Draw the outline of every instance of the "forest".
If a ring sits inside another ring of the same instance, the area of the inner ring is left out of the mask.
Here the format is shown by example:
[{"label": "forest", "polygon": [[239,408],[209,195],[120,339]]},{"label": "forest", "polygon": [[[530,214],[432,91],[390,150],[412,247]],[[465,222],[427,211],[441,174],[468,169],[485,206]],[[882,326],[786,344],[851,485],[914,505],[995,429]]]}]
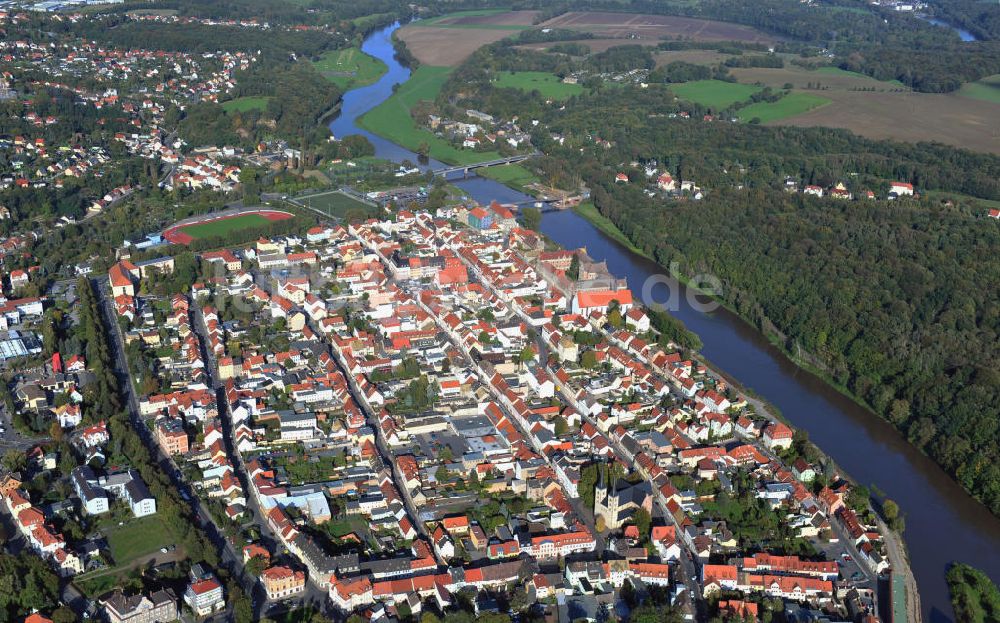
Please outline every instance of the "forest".
[{"label": "forest", "polygon": [[817,369],[897,427],[911,443],[928,454],[995,513],[1000,513],[1000,457],[996,443],[1000,413],[1000,374],[992,365],[1000,359],[1000,314],[993,291],[980,285],[997,282],[1000,266],[995,250],[1000,247],[1000,228],[961,209],[919,202],[903,204],[822,200],[761,189],[746,191],[719,189],[700,202],[678,202],[665,209],[661,202],[646,198],[637,187],[612,184],[601,169],[587,176],[596,206],[636,243],[664,266],[677,261],[681,274],[711,273],[721,278],[724,301],[806,364]]}]

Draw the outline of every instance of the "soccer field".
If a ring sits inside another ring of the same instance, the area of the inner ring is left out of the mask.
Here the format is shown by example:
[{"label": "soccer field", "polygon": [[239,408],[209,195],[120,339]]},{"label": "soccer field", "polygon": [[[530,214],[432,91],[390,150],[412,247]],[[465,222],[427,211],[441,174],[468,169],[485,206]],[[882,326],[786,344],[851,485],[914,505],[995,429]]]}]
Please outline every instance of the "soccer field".
[{"label": "soccer field", "polygon": [[340,192],[331,192],[313,196],[307,196],[295,198],[303,205],[320,210],[331,217],[342,218],[353,216],[364,218],[378,215],[380,210]]},{"label": "soccer field", "polygon": [[201,222],[171,226],[163,232],[163,237],[172,244],[189,244],[194,240],[222,236],[230,232],[243,229],[264,227],[271,222],[292,218],[295,216],[288,212],[272,210],[263,210],[211,219],[207,219]]}]

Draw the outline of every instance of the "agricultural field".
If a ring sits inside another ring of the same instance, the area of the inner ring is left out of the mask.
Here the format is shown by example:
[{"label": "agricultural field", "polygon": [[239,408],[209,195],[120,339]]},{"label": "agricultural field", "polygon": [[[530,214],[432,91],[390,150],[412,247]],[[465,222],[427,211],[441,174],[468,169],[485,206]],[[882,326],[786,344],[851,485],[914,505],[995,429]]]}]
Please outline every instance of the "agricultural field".
[{"label": "agricultural field", "polygon": [[599,53],[611,48],[626,45],[636,45],[655,46],[659,42],[655,40],[634,40],[623,38],[614,38],[604,39],[599,38],[595,39],[583,39],[571,41],[538,42],[519,45],[518,49],[524,49],[540,51],[546,51],[552,47],[561,43],[571,43],[580,44],[588,47],[591,53]]},{"label": "agricultural field", "polygon": [[499,29],[504,30],[522,30],[530,28],[538,12],[529,10],[509,11],[502,9],[483,9],[457,12],[434,18],[421,23],[422,25],[449,28]]},{"label": "agricultural field", "polygon": [[1000,154],[1000,105],[955,94],[937,94],[898,92],[874,92],[825,90],[819,92],[823,98],[831,100],[830,104],[784,120],[779,123],[800,126],[819,126],[844,128],[869,138],[902,140],[911,142],[935,141],[972,150]]},{"label": "agricultural field", "polygon": [[759,83],[777,89],[783,88],[787,83],[798,89],[835,90],[869,90],[873,89],[877,92],[909,91],[909,89],[897,81],[880,81],[863,74],[847,71],[834,67],[823,67],[813,70],[788,64],[783,68],[732,68],[729,73],[740,82],[750,84]]},{"label": "agricultural field", "polygon": [[654,57],[657,68],[675,62],[684,62],[701,65],[717,65],[722,62],[731,57],[733,55],[718,52],[714,50],[694,50],[662,51],[654,53]]},{"label": "agricultural field", "polygon": [[222,107],[227,113],[244,112],[251,110],[257,110],[266,111],[270,97],[249,96],[234,99],[222,103]]},{"label": "agricultural field", "polygon": [[756,119],[761,123],[773,122],[795,116],[830,103],[832,101],[822,96],[801,92],[793,92],[774,102],[758,102],[742,108],[738,112],[738,117],[742,120],[747,122]]},{"label": "agricultural field", "polygon": [[959,90],[958,94],[964,97],[1000,104],[1000,73],[972,83],[967,83]]},{"label": "agricultural field", "polygon": [[762,89],[759,87],[751,85],[714,80],[701,80],[671,85],[670,89],[679,98],[718,110],[725,109],[737,102],[744,101]]},{"label": "agricultural field", "polygon": [[681,37],[702,41],[738,41],[772,43],[779,39],[751,27],[724,22],[674,16],[602,12],[568,12],[542,23],[543,27],[577,30],[583,32],[589,32],[600,38],[623,38],[632,39],[627,43],[636,43],[644,39],[657,41],[666,37]]},{"label": "agricultural field", "polygon": [[559,77],[551,73],[534,71],[523,71],[519,72],[504,72],[499,75],[496,81],[496,85],[501,88],[513,88],[528,92],[537,90],[543,97],[555,100],[563,100],[583,92],[583,87],[578,84],[571,84],[563,83]]},{"label": "agricultural field", "polygon": [[356,47],[330,51],[323,54],[319,60],[313,63],[314,67],[329,80],[342,89],[354,88],[374,83],[387,71],[386,65],[381,61],[363,52]]},{"label": "agricultural field", "polygon": [[426,143],[430,149],[428,155],[444,162],[458,164],[467,164],[495,159],[501,157],[496,151],[480,152],[462,149],[435,135],[428,130],[417,126],[410,114],[411,108],[420,100],[434,100],[451,71],[450,67],[434,67],[427,65],[421,65],[407,82],[401,85],[395,93],[384,102],[364,115],[359,121],[360,125],[366,129],[412,150],[417,150],[422,143]]},{"label": "agricultural field", "polygon": [[193,240],[225,235],[230,232],[242,229],[266,226],[270,222],[293,218],[294,215],[288,212],[270,210],[260,211],[220,217],[204,221],[172,226],[165,230],[163,234],[164,239],[175,244],[190,244]]},{"label": "agricultural field", "polygon": [[332,217],[351,220],[363,220],[370,217],[380,215],[381,209],[369,205],[338,191],[333,191],[319,194],[314,196],[300,196],[295,199],[303,205],[320,210]]}]

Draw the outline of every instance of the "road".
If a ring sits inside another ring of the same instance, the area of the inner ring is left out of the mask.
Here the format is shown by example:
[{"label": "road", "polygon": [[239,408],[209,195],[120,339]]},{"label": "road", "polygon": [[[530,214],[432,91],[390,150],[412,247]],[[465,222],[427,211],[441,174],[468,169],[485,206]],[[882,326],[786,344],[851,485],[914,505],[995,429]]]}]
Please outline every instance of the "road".
[{"label": "road", "polygon": [[[252,516],[252,521],[261,535],[261,539],[268,550],[274,553],[280,552],[284,546],[267,522],[265,513],[254,495],[242,455],[237,448],[231,410],[225,394],[225,384],[219,379],[216,357],[208,349],[207,329],[201,307],[193,302],[191,308],[192,325],[201,345],[203,360],[207,363],[206,370],[209,385],[216,393],[216,399],[223,429],[225,446],[243,490],[247,503],[246,507]],[[313,602],[319,602],[321,609],[326,601],[327,595],[312,583],[307,583],[305,593],[279,602],[268,602],[266,593],[258,581],[254,593],[255,617],[260,618],[265,611],[269,616],[284,608],[291,608]]]},{"label": "road", "polygon": [[[368,425],[375,431],[376,446],[382,466],[390,466],[397,489],[403,498],[404,506],[412,524],[419,534],[430,541],[430,537],[423,522],[419,521],[417,508],[409,492],[405,486],[401,486],[405,481],[394,459],[394,455],[386,442],[374,410],[368,402],[364,394],[357,385],[353,376],[347,368],[345,359],[340,351],[335,348],[329,348],[341,372],[347,380],[350,392],[355,401],[364,414]],[[270,278],[255,268],[251,271],[255,284],[273,295],[274,287]],[[307,319],[308,327],[318,336],[325,335],[311,320]],[[325,342],[330,347],[329,341]]]},{"label": "road", "polygon": [[254,577],[245,571],[242,560],[242,554],[236,552],[224,533],[216,524],[189,483],[185,482],[180,471],[171,459],[163,454],[139,413],[138,400],[133,388],[128,364],[124,349],[124,338],[113,307],[113,302],[106,279],[94,278],[93,284],[99,296],[106,328],[110,328],[111,336],[109,343],[114,358],[115,372],[121,388],[127,399],[130,421],[151,454],[160,466],[170,477],[178,491],[186,494],[189,498],[197,523],[220,553],[220,567],[225,568],[233,579],[239,583],[246,594],[254,597],[255,615],[259,618],[264,602],[263,589]]}]

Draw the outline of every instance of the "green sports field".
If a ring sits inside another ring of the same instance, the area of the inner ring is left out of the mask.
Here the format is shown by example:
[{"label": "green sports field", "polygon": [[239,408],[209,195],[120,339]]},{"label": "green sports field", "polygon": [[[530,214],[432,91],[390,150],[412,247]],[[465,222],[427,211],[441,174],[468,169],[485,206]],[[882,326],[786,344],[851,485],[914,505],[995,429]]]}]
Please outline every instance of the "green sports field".
[{"label": "green sports field", "polygon": [[194,224],[180,228],[183,232],[196,239],[207,238],[224,235],[235,230],[253,227],[263,227],[269,224],[270,220],[258,214],[245,214],[225,219]]},{"label": "green sports field", "polygon": [[762,123],[777,121],[797,115],[830,103],[830,99],[813,94],[794,92],[775,102],[760,102],[744,107],[738,111],[739,118],[744,121],[750,121],[756,118]]},{"label": "green sports field", "polygon": [[730,107],[734,103],[746,100],[751,96],[761,90],[762,88],[751,85],[714,80],[701,80],[673,85],[670,88],[679,98],[719,110]]},{"label": "green sports field", "polygon": [[270,97],[265,97],[249,96],[227,101],[222,103],[222,107],[227,113],[238,112],[244,112],[250,110],[266,110]]},{"label": "green sports field", "polygon": [[507,71],[500,74],[496,81],[496,85],[501,88],[513,88],[529,92],[536,90],[544,97],[556,100],[563,100],[583,92],[583,87],[578,84],[564,84],[559,77],[551,73],[534,71],[512,72]]},{"label": "green sports field", "polygon": [[359,126],[412,150],[417,150],[421,143],[427,143],[430,149],[429,156],[447,163],[458,164],[468,164],[501,158],[497,151],[478,152],[463,149],[454,146],[444,139],[436,136],[428,130],[417,126],[410,114],[410,109],[420,100],[435,100],[452,69],[448,67],[421,65],[407,82],[403,83],[391,97],[359,119]]},{"label": "green sports field", "polygon": [[364,218],[375,216],[380,213],[380,209],[369,205],[340,192],[329,192],[318,195],[297,197],[296,200],[306,206],[318,209],[332,217],[341,218],[355,217]]},{"label": "green sports field", "polygon": [[330,51],[323,54],[318,61],[313,62],[314,67],[329,80],[343,89],[363,86],[374,83],[387,71],[386,65],[381,61],[363,52],[357,46],[345,49]]}]

